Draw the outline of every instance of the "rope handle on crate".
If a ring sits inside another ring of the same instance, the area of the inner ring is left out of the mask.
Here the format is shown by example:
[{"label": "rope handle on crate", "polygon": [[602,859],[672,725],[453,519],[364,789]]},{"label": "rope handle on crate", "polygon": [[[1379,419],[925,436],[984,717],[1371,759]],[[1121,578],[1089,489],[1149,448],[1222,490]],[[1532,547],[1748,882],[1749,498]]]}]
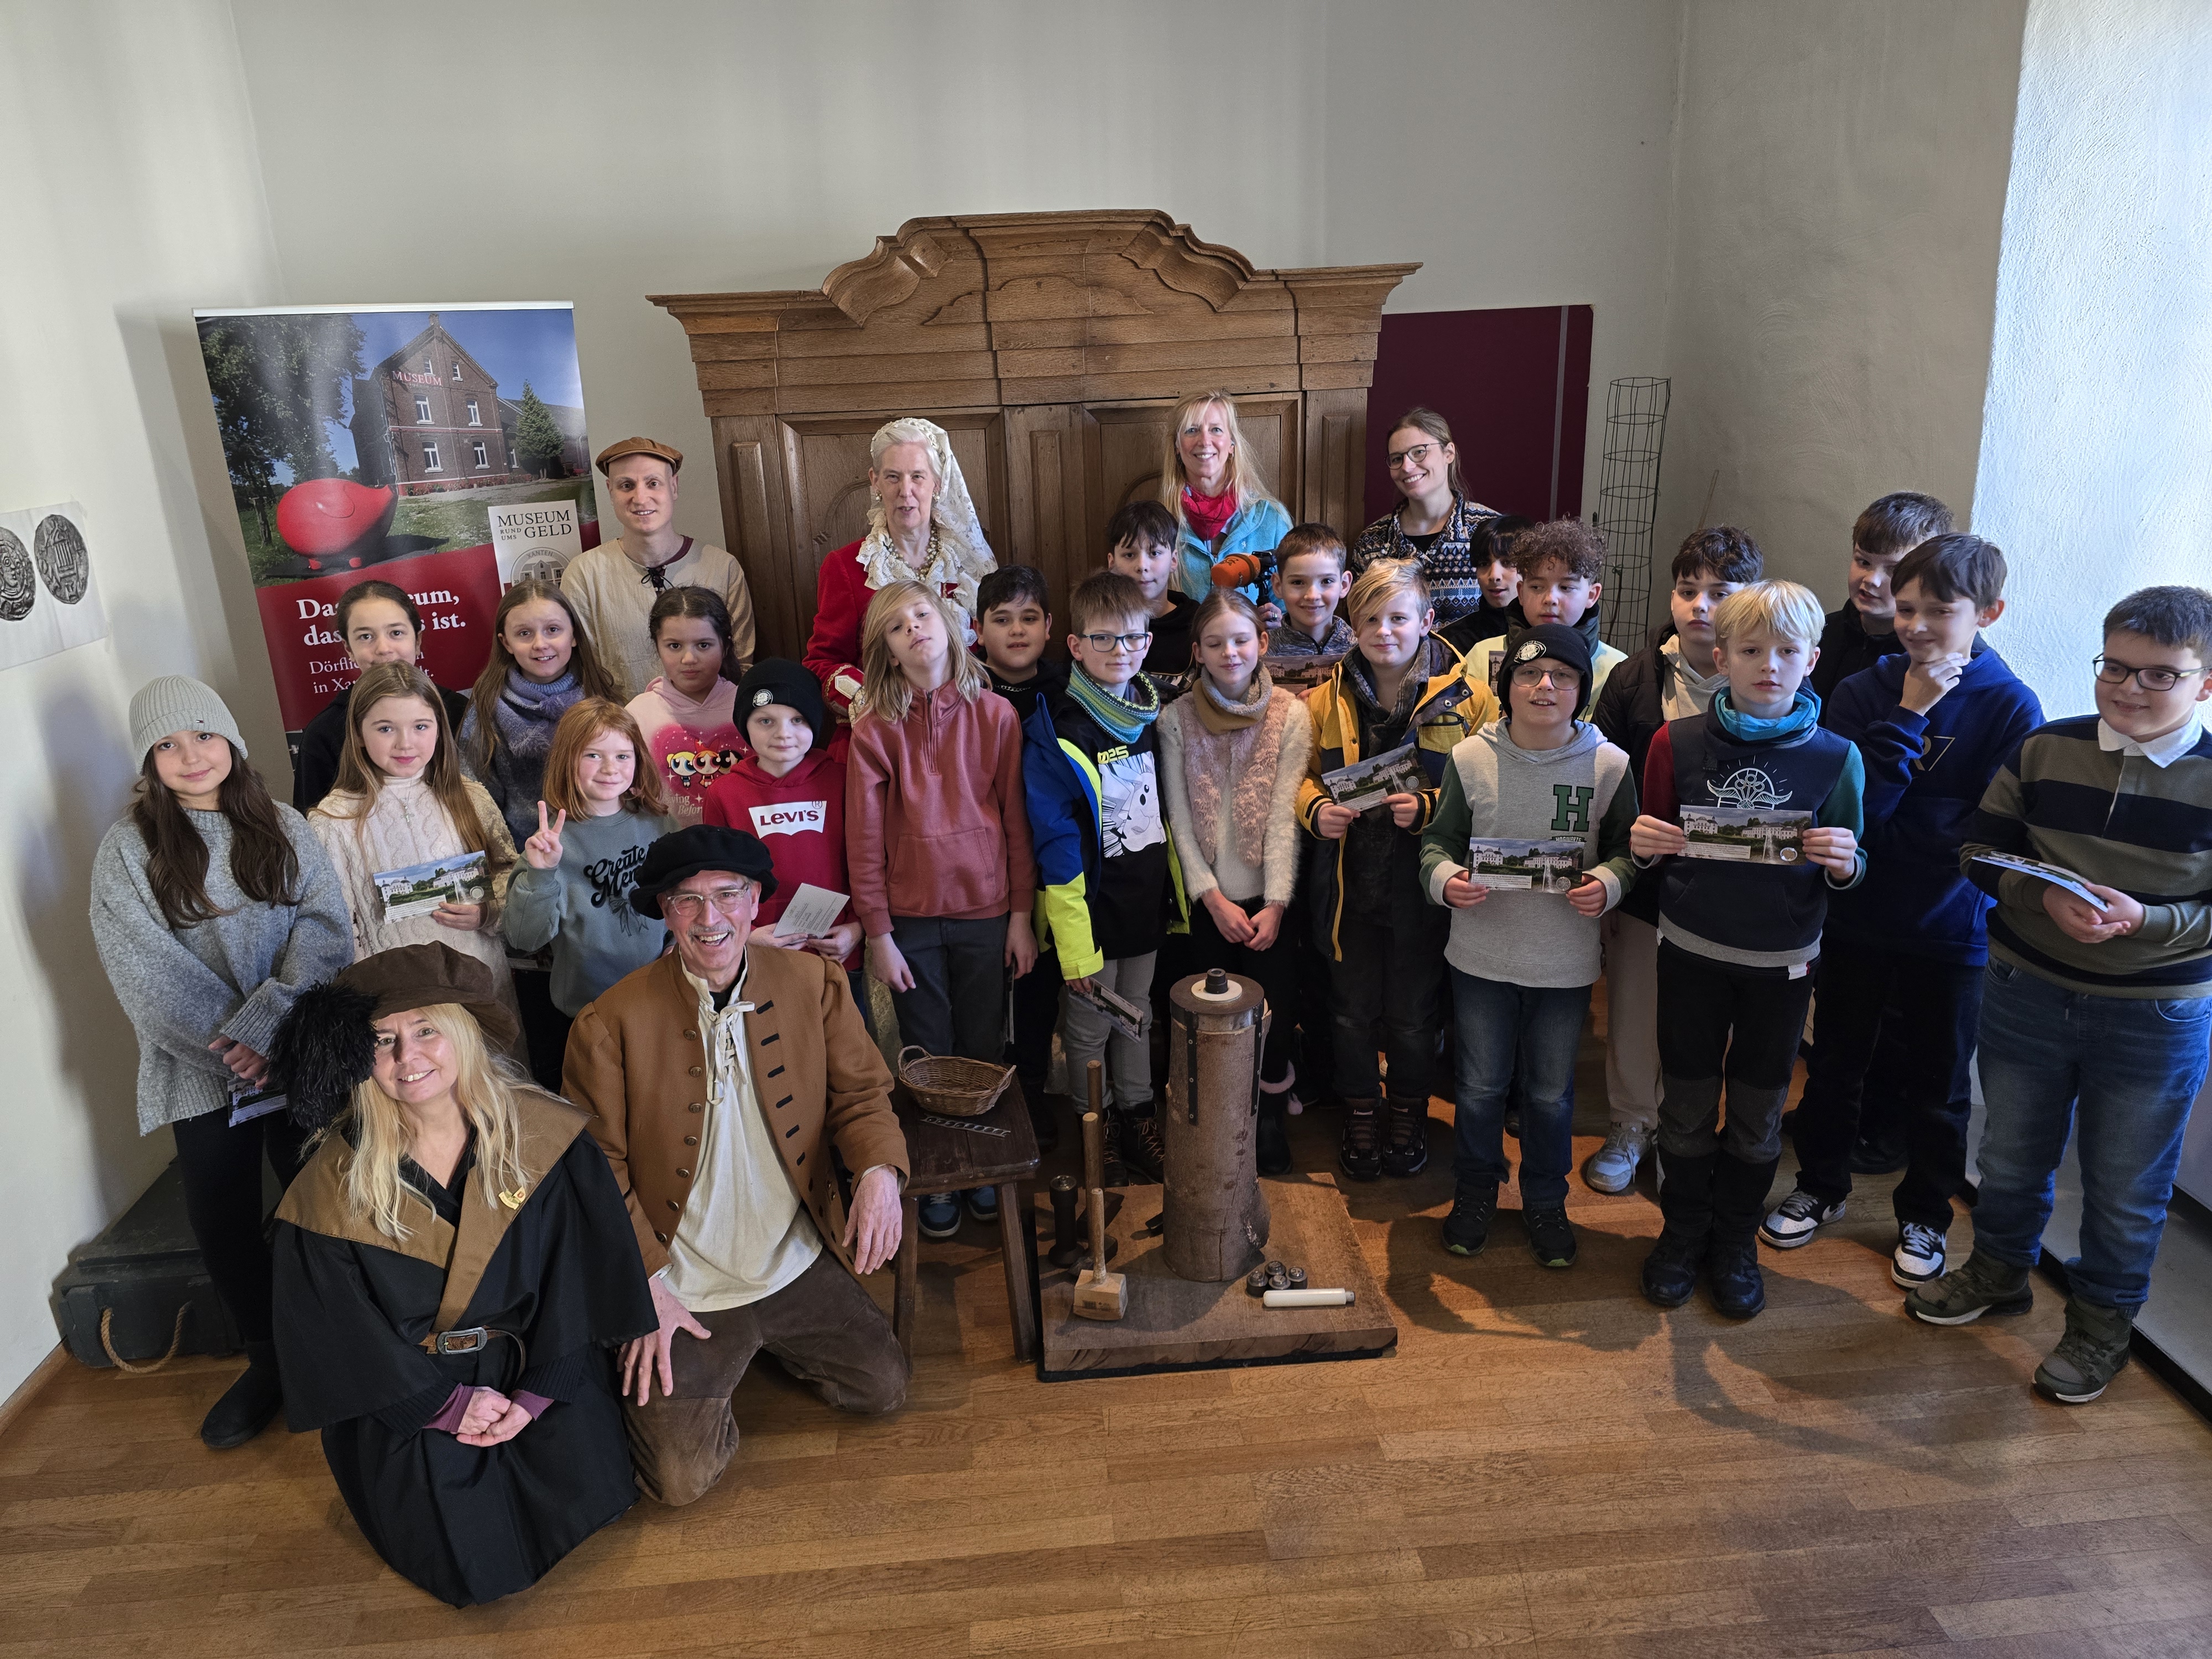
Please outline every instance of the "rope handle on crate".
[{"label": "rope handle on crate", "polygon": [[111,1306],[101,1310],[100,1324],[100,1339],[104,1352],[116,1367],[125,1372],[136,1375],[150,1375],[161,1370],[175,1358],[179,1351],[185,1322],[192,1305],[188,1301],[179,1304],[168,1350],[161,1358],[149,1364],[134,1364],[125,1359],[118,1353],[112,1343],[111,1333],[113,1310]]}]

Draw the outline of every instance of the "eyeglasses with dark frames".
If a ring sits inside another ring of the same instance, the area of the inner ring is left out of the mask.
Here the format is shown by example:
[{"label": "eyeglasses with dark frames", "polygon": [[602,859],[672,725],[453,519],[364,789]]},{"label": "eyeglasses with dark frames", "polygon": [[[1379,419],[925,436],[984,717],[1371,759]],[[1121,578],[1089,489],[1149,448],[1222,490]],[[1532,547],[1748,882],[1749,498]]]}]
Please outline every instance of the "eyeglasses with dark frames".
[{"label": "eyeglasses with dark frames", "polygon": [[2164,665],[2136,667],[2114,662],[2101,654],[2093,659],[2093,667],[2099,681],[2115,686],[2124,685],[2131,678],[2146,692],[2162,692],[2171,690],[2182,680],[2206,673],[2205,666],[2181,671]]}]

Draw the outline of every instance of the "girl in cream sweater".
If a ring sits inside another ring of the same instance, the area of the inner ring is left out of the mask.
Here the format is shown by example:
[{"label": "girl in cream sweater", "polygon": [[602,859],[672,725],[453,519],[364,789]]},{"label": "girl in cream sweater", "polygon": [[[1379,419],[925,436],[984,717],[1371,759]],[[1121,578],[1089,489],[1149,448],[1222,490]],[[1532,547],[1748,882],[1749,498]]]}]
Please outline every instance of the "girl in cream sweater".
[{"label": "girl in cream sweater", "polygon": [[1273,686],[1262,662],[1267,639],[1254,605],[1235,590],[1216,590],[1199,608],[1191,629],[1200,676],[1192,693],[1167,706],[1158,722],[1163,787],[1192,909],[1190,955],[1195,969],[1219,967],[1257,981],[1274,1012],[1263,1055],[1258,1160],[1261,1173],[1281,1174],[1291,1167],[1284,1118],[1294,1077],[1291,1063],[1297,991],[1294,950],[1281,925],[1293,891],[1301,837],[1293,809],[1312,746],[1312,722],[1301,700]]}]

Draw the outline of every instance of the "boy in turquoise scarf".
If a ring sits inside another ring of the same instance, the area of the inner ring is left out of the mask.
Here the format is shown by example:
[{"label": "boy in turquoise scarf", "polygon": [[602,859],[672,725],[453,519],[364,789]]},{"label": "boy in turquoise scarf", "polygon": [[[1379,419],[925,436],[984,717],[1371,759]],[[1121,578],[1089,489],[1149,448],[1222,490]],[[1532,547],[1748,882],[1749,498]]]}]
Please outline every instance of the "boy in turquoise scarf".
[{"label": "boy in turquoise scarf", "polygon": [[[1157,763],[1158,690],[1140,670],[1151,642],[1151,612],[1141,587],[1126,575],[1105,571],[1086,579],[1071,597],[1070,672],[1066,684],[1042,692],[1024,726],[1024,785],[1038,873],[1041,942],[1050,942],[1067,990],[1061,1035],[1073,1088],[1079,1089],[1089,1060],[1105,1060],[1113,1148],[1146,1182],[1162,1180],[1161,1142],[1153,1117],[1148,1029],[1155,957],[1167,933],[1187,927],[1180,875],[1165,821]],[[1090,998],[1103,990],[1142,1010],[1134,1035],[1118,1027]]]}]

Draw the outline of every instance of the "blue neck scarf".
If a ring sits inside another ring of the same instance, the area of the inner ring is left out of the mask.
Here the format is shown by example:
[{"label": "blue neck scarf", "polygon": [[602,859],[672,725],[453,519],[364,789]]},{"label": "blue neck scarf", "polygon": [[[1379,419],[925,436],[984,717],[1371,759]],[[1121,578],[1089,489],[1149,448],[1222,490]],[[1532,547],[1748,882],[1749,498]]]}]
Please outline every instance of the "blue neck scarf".
[{"label": "blue neck scarf", "polygon": [[1768,741],[1800,737],[1817,725],[1822,706],[1817,694],[1801,686],[1790,711],[1781,717],[1765,718],[1743,714],[1732,705],[1728,687],[1723,686],[1715,691],[1711,705],[1724,730],[1740,740],[1748,742]]},{"label": "blue neck scarf", "polygon": [[1162,707],[1158,692],[1147,676],[1140,672],[1133,678],[1125,695],[1117,695],[1097,684],[1079,665],[1069,675],[1068,691],[1099,726],[1124,744],[1136,742],[1146,727],[1157,719]]}]

